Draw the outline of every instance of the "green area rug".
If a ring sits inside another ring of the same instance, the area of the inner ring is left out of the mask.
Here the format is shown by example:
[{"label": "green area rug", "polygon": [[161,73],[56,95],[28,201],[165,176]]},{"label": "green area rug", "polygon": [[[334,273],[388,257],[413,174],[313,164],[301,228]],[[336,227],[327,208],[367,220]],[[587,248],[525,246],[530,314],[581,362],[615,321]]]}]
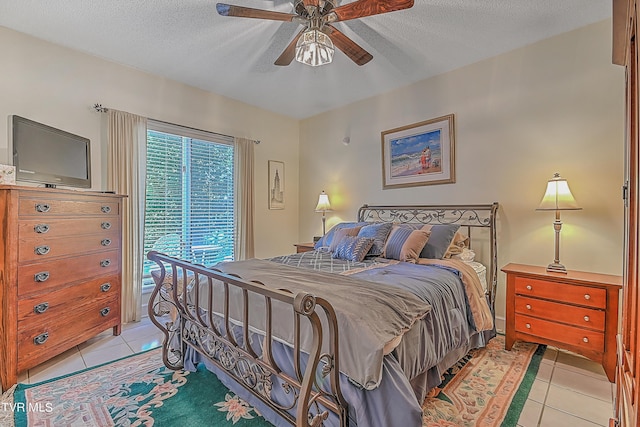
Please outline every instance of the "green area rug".
[{"label": "green area rug", "polygon": [[29,426],[219,426],[255,427],[271,425],[251,407],[226,388],[215,376],[203,367],[195,373],[168,370],[162,363],[160,349],[155,349],[97,367],[34,385],[17,384],[14,394],[14,401],[12,405],[16,427]]},{"label": "green area rug", "polygon": [[[212,373],[203,368],[194,373],[167,370],[162,363],[160,349],[155,349],[96,367],[33,385],[18,384],[14,391],[5,393],[0,401],[0,423],[1,427],[18,426],[170,426],[235,426],[242,427],[271,426],[257,411],[227,389]],[[473,351],[446,373],[444,382],[424,403],[423,427],[453,426],[515,426],[535,378],[545,346],[517,342],[511,351],[504,351],[504,337],[498,336],[484,349]]]}]

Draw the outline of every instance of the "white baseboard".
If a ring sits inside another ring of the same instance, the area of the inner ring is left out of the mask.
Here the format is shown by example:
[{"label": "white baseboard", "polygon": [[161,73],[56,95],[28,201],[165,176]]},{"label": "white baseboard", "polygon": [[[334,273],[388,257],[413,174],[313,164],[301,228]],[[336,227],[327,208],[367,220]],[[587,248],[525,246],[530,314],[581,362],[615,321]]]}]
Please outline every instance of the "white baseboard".
[{"label": "white baseboard", "polygon": [[503,334],[505,333],[505,319],[504,317],[496,316],[495,319],[496,332]]}]

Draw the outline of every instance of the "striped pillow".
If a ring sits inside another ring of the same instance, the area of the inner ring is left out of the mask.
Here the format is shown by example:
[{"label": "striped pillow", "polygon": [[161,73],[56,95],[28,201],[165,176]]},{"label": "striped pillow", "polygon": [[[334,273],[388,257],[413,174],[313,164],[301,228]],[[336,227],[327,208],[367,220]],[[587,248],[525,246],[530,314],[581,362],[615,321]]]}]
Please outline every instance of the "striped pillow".
[{"label": "striped pillow", "polygon": [[354,236],[344,236],[337,245],[335,250],[332,253],[332,257],[357,262],[361,262],[369,251],[374,243],[374,239],[370,238],[365,238]]},{"label": "striped pillow", "polygon": [[339,243],[344,237],[349,236],[357,236],[359,232],[362,227],[357,225],[356,227],[344,228],[337,230],[334,234],[333,238],[329,247],[329,252],[334,252]]},{"label": "striped pillow", "polygon": [[404,227],[394,226],[391,231],[389,236],[386,242],[382,256],[385,258],[399,260],[401,261],[415,263],[420,256],[421,251],[426,245],[431,233],[424,230],[414,230]]},{"label": "striped pillow", "polygon": [[391,230],[393,223],[373,223],[368,225],[363,226],[358,233],[358,237],[365,237],[374,239],[373,245],[367,255],[370,256],[379,256],[382,254],[386,240]]}]

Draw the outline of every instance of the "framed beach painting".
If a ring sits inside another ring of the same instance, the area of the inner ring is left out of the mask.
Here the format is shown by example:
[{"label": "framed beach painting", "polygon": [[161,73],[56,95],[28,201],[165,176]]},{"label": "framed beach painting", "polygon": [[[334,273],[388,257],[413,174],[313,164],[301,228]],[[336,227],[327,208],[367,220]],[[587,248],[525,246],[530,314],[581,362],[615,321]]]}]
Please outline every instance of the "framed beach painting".
[{"label": "framed beach painting", "polygon": [[284,196],[285,187],[284,166],[284,162],[269,160],[268,163],[269,186],[268,184],[269,192],[268,198],[269,200],[269,209],[284,209],[285,205]]},{"label": "framed beach painting", "polygon": [[381,132],[383,179],[383,189],[451,183],[455,183],[455,167],[454,114],[445,116]]}]

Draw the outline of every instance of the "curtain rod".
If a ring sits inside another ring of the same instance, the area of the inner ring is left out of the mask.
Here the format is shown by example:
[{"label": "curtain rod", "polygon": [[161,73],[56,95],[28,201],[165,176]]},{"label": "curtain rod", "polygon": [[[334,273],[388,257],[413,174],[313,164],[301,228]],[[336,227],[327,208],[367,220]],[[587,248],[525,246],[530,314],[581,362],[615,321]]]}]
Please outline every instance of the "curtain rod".
[{"label": "curtain rod", "polygon": [[[176,124],[160,120],[154,119],[149,119],[151,120],[165,124],[176,126],[179,126],[190,129],[203,132],[211,132],[209,131],[203,131],[203,130],[187,126],[181,125],[176,125]],[[96,112],[102,113],[106,113],[110,110],[106,107],[103,107],[101,103],[97,103],[93,105],[93,107]],[[258,145],[262,142],[259,140],[253,140],[254,144]]]}]

